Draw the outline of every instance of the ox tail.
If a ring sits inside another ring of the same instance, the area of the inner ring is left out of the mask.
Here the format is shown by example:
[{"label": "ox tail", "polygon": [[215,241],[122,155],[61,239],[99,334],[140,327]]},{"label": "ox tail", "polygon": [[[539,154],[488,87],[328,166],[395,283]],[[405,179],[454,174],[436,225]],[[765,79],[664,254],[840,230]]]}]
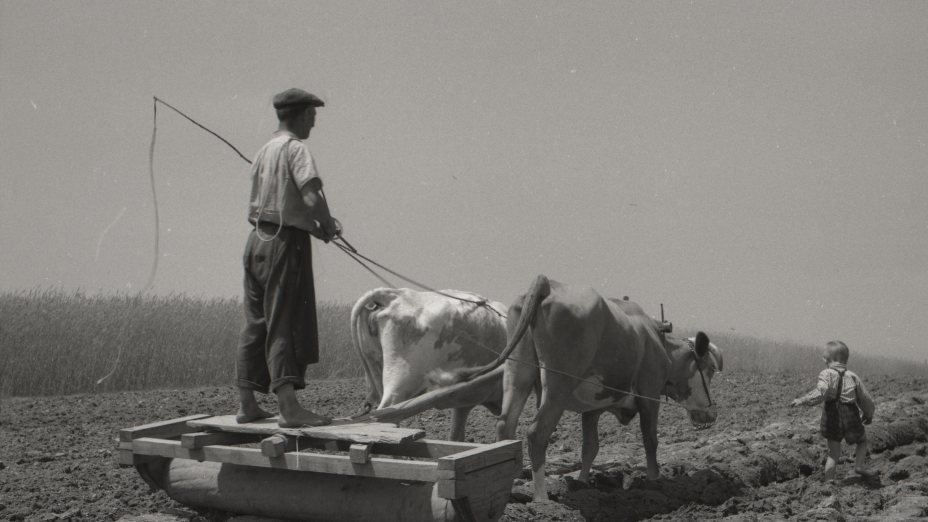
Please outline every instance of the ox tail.
[{"label": "ox tail", "polygon": [[431,409],[445,409],[471,406],[484,400],[490,393],[487,389],[499,389],[502,385],[502,378],[505,367],[499,366],[470,380],[434,390],[391,406],[373,411],[361,417],[352,418],[353,422],[371,421],[376,422],[398,423],[405,419]]},{"label": "ox tail", "polygon": [[380,343],[376,313],[387,307],[398,295],[398,290],[389,288],[377,288],[366,293],[356,302],[352,309],[350,322],[352,342],[361,361],[369,391],[360,413],[366,413],[378,405],[381,400],[383,393],[382,371],[383,367],[382,347]]},{"label": "ox tail", "polygon": [[523,311],[515,328],[505,347],[495,360],[483,366],[459,369],[454,372],[456,382],[467,381],[473,379],[489,372],[502,365],[511,355],[513,351],[522,339],[528,329],[533,323],[539,307],[542,300],[550,294],[550,282],[546,276],[538,275],[533,282],[528,292],[524,298]]}]

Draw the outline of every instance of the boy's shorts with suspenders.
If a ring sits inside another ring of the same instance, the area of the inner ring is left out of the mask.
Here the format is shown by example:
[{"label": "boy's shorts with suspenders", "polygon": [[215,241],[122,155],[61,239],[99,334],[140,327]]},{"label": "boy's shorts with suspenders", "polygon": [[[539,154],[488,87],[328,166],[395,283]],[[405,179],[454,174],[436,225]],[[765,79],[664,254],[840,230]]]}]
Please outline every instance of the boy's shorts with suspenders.
[{"label": "boy's shorts with suspenders", "polygon": [[859,408],[855,402],[842,402],[841,397],[843,386],[844,370],[835,370],[840,374],[837,387],[838,393],[836,399],[829,399],[825,400],[820,426],[820,432],[826,439],[840,442],[844,440],[850,444],[856,444],[866,440],[865,430],[862,422]]}]

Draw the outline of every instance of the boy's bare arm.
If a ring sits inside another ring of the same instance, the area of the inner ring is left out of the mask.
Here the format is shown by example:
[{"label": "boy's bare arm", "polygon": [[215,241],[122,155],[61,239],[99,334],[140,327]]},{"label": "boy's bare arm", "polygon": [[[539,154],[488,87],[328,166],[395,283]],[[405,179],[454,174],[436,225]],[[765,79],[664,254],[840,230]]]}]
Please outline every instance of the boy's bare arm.
[{"label": "boy's bare arm", "polygon": [[862,380],[858,379],[857,390],[857,402],[862,414],[862,420],[864,424],[871,424],[875,410],[875,405],[871,395],[863,384]]}]

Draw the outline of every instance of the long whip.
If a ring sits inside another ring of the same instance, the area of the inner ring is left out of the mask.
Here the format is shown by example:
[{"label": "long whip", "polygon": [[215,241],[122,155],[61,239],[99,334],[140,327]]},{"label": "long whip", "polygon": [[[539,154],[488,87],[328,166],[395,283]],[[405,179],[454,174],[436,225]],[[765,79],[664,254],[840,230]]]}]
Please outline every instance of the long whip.
[{"label": "long whip", "polygon": [[[148,291],[153,285],[158,268],[160,245],[160,220],[154,169],[154,153],[156,144],[157,130],[158,103],[163,104],[200,128],[217,138],[231,148],[245,161],[249,164],[253,163],[246,157],[233,145],[219,135],[171,105],[157,97],[153,95],[153,119],[152,132],[149,149],[149,179],[153,202],[154,220],[154,254],[151,269],[145,283],[139,293],[142,294]],[[117,356],[109,373],[97,380],[95,385],[99,385],[111,377],[115,372],[121,359],[124,343],[118,343]]]}]

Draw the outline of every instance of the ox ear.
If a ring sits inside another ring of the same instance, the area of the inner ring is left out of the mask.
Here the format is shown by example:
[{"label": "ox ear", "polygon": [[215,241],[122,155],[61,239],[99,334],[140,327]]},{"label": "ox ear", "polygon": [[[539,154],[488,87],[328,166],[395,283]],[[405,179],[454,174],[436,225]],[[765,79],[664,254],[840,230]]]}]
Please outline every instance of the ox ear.
[{"label": "ox ear", "polygon": [[695,337],[694,348],[697,356],[701,358],[707,354],[709,349],[709,344],[710,344],[708,336],[703,332],[699,331]]}]

